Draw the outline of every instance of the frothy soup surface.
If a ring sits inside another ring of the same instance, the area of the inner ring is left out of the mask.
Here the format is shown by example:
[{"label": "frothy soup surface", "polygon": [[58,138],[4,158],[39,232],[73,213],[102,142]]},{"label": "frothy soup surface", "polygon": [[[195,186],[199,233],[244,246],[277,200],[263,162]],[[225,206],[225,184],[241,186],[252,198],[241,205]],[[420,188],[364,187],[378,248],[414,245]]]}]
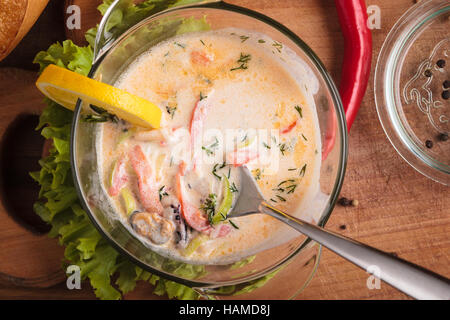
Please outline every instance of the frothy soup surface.
[{"label": "frothy soup surface", "polygon": [[285,55],[283,45],[264,36],[235,28],[182,35],[158,44],[133,62],[117,80],[116,86],[155,103],[163,110],[163,117],[160,130],[149,130],[135,127],[121,121],[100,124],[97,144],[100,173],[103,180],[103,186],[120,219],[142,242],[161,254],[192,263],[229,263],[272,246],[283,237],[284,226],[269,216],[257,215],[228,219],[227,215],[239,196],[241,187],[238,166],[246,165],[251,170],[268,203],[294,215],[318,183],[318,171],[320,164],[320,141],[315,109],[308,97],[308,81],[300,81],[283,63],[295,56]]}]

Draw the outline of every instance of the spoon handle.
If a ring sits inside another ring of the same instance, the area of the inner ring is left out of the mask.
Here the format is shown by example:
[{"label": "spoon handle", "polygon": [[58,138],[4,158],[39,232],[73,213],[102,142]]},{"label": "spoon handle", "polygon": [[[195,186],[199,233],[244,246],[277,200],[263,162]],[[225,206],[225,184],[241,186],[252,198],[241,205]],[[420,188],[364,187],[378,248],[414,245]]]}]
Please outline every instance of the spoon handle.
[{"label": "spoon handle", "polygon": [[293,217],[283,212],[278,210],[263,201],[260,205],[260,211],[269,215],[285,223],[344,258],[370,273],[374,273],[375,276],[410,296],[417,299],[450,299],[450,280],[423,268],[364,244]]}]

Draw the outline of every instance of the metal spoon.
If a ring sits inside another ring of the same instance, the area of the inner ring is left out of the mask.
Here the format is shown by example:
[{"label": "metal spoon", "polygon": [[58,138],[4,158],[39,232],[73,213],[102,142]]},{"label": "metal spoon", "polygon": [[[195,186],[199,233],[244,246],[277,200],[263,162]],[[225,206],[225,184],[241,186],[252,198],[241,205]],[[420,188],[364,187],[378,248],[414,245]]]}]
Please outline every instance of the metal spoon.
[{"label": "metal spoon", "polygon": [[376,275],[382,280],[412,297],[418,299],[450,299],[450,280],[421,267],[364,244],[293,217],[273,207],[266,202],[257,184],[249,170],[245,166],[241,166],[241,188],[239,197],[231,213],[227,216],[231,218],[259,213],[267,214],[287,224],[303,234],[365,270],[369,271],[371,266],[377,266],[380,272]]}]

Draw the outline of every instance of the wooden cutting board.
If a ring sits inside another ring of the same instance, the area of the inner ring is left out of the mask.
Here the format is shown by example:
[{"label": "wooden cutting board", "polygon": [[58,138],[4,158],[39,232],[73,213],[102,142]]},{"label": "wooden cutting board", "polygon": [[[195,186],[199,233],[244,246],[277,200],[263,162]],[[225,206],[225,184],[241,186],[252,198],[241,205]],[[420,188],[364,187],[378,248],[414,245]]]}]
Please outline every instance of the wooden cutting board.
[{"label": "wooden cutting board", "polygon": [[[450,188],[434,182],[418,173],[401,159],[390,144],[379,123],[374,103],[372,75],[361,109],[351,131],[349,142],[349,158],[346,177],[341,195],[359,201],[359,207],[336,207],[328,223],[327,228],[399,256],[450,278]],[[261,12],[281,22],[295,32],[315,51],[335,80],[339,81],[343,50],[343,44],[333,0],[229,0],[228,2]],[[366,285],[368,274],[325,249],[317,272],[308,288],[299,295],[298,299],[407,299],[405,295],[385,284],[379,289],[369,290]],[[378,5],[381,13],[381,28],[373,31],[373,69],[381,46],[388,32],[397,19],[416,1],[412,0],[366,0],[367,5]],[[9,285],[0,285],[0,297],[25,298],[92,298],[93,294],[89,286],[83,286],[83,291],[67,290],[63,284],[46,289],[26,289]],[[101,2],[97,0],[73,0],[66,3],[80,5],[82,14],[82,29],[78,31],[67,31],[68,36],[80,45],[84,42],[84,31],[98,23],[100,17],[95,8]],[[144,299],[153,298],[147,285],[143,284],[126,297]],[[56,244],[52,254],[63,256]],[[26,240],[22,245],[32,248]],[[25,89],[22,94],[29,95]]]},{"label": "wooden cutting board", "polygon": [[63,250],[55,239],[51,239],[45,234],[48,228],[33,211],[32,206],[37,199],[38,187],[27,173],[39,169],[37,162],[41,156],[44,140],[34,130],[38,123],[38,116],[44,106],[42,95],[34,85],[37,73],[13,68],[0,68],[0,182],[1,195],[0,208],[0,283],[31,287],[47,287],[63,281],[65,276],[61,268]]}]

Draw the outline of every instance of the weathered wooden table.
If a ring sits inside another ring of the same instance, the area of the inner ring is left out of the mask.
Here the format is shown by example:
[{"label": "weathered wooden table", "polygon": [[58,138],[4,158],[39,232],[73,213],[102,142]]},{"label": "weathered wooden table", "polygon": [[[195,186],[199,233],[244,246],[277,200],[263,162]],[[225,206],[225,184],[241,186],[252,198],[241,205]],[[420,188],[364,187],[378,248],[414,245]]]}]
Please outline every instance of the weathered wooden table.
[{"label": "weathered wooden table", "polygon": [[[345,207],[337,206],[327,224],[327,228],[391,253],[450,278],[450,189],[423,176],[410,167],[396,152],[387,139],[378,120],[374,100],[372,75],[361,109],[350,133],[349,146],[349,159],[345,181],[341,195],[359,201],[359,207]],[[40,235],[15,234],[11,231],[20,228],[6,216],[0,219],[0,274],[0,298],[94,298],[93,294],[87,283],[82,290],[67,290],[63,282],[47,288],[37,288],[62,281],[61,274],[39,280],[25,281],[30,274],[44,272],[47,265],[40,263],[34,268],[13,263],[20,260],[20,256],[36,254],[42,248],[53,248],[42,257],[53,265],[61,256],[61,250],[55,245],[55,241]],[[228,0],[234,4],[244,6],[263,13],[283,23],[301,37],[319,56],[335,80],[339,82],[343,48],[343,44],[333,0]],[[405,295],[382,282],[380,289],[369,290],[366,285],[368,274],[325,249],[317,273],[308,287],[297,299],[408,299]],[[33,87],[34,73],[0,68],[0,122],[0,135],[10,120],[4,120],[12,108],[38,112],[40,97]],[[410,0],[367,0],[367,5],[378,5],[381,15],[381,28],[373,30],[373,70],[382,44],[388,32],[397,19],[416,1]],[[82,28],[87,28],[98,22],[99,15],[93,9],[98,1],[82,0],[71,2],[90,3],[91,10],[83,12]],[[154,299],[148,284],[143,284],[125,298]],[[14,279],[2,273],[5,268],[19,274]],[[12,279],[22,286],[16,286],[7,279]],[[72,38],[81,39],[77,34],[71,34]],[[8,72],[18,74],[14,77],[8,76]]]}]

